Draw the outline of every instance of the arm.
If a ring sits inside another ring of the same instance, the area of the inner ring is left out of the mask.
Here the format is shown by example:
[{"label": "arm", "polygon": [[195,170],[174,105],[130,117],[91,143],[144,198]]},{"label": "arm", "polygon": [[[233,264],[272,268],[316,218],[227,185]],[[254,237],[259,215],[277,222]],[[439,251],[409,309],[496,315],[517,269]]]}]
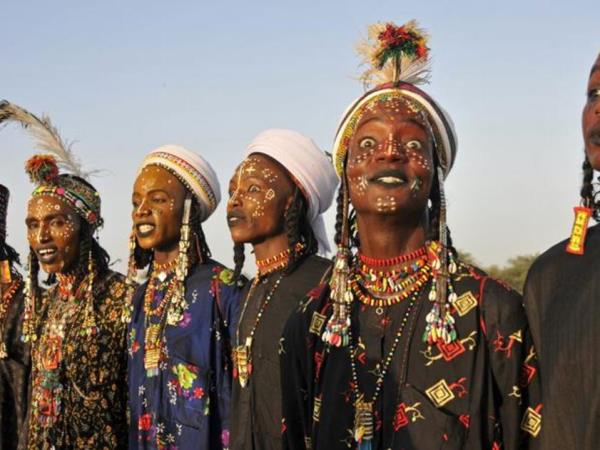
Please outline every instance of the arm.
[{"label": "arm", "polygon": [[494,280],[484,279],[482,283],[482,308],[486,329],[486,337],[492,374],[495,388],[495,417],[500,426],[501,434],[497,439],[504,449],[511,450],[529,448],[535,443],[541,427],[541,412],[539,371],[537,361],[537,357],[520,295]]},{"label": "arm", "polygon": [[310,333],[312,317],[317,309],[311,304],[313,299],[309,298],[306,303],[290,317],[286,325],[281,339],[280,352],[282,399],[282,427],[283,449],[288,450],[310,450],[309,442],[312,432],[312,421],[315,366],[315,356],[314,347],[321,334]]}]

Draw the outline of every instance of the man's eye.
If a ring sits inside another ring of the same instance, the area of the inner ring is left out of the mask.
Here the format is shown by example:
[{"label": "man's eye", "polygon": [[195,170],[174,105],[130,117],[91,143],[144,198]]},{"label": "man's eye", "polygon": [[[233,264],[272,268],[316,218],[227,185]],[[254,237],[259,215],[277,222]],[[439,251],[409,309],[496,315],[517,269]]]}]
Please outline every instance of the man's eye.
[{"label": "man's eye", "polygon": [[600,89],[593,89],[588,92],[588,99],[589,101],[593,101],[600,97]]},{"label": "man's eye", "polygon": [[167,202],[167,199],[162,197],[153,197],[152,200],[153,203],[158,204],[163,204]]},{"label": "man's eye", "polygon": [[252,185],[248,188],[248,192],[253,193],[260,192],[260,188],[256,185]]},{"label": "man's eye", "polygon": [[53,219],[50,223],[51,226],[56,227],[61,227],[65,225],[65,220],[63,219]]},{"label": "man's eye", "polygon": [[370,137],[365,137],[359,141],[359,148],[366,150],[370,149],[375,147],[376,143],[375,139],[374,139]]},{"label": "man's eye", "polygon": [[407,141],[406,147],[407,149],[412,150],[418,150],[422,149],[423,146],[421,142],[417,140],[412,140],[408,142]]}]

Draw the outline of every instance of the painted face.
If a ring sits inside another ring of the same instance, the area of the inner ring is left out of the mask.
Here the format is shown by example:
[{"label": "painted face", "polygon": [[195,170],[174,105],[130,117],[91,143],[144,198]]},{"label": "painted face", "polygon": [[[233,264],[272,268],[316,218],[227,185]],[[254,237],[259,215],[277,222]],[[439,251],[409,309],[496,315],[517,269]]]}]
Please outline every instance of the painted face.
[{"label": "painted face", "polygon": [[45,273],[63,273],[72,270],[77,263],[79,253],[81,220],[73,208],[52,196],[42,195],[30,198],[26,220],[28,241]]},{"label": "painted face", "polygon": [[166,169],[153,165],[149,165],[142,170],[135,182],[132,197],[132,217],[136,238],[141,248],[149,250],[168,251],[172,250],[178,245],[186,190],[182,183]]},{"label": "painted face", "polygon": [[229,184],[229,200],[227,204],[227,218],[232,238],[235,243],[247,243],[256,244],[272,237],[277,236],[284,232],[284,216],[286,208],[291,203],[294,185],[286,171],[276,162],[267,156],[260,154],[253,154],[244,160],[238,167]]},{"label": "painted face", "polygon": [[414,211],[422,214],[426,206],[433,179],[433,174],[432,139],[424,124],[424,119],[400,99],[392,99],[382,103],[378,103],[369,108],[360,120],[350,141],[346,171],[351,201],[358,214],[372,214],[396,215],[400,212]]},{"label": "painted face", "polygon": [[584,108],[582,118],[582,128],[586,154],[592,166],[596,170],[600,170],[600,55],[599,55],[592,69],[588,83],[587,96],[587,101]]}]

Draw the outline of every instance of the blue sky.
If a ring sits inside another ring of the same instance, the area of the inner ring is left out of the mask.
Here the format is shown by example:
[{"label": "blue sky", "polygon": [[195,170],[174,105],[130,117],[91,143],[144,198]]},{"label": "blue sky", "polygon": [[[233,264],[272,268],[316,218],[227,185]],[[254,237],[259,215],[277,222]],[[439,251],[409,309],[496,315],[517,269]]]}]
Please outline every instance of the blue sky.
[{"label": "blue sky", "polygon": [[[399,24],[415,17],[430,32],[433,61],[432,84],[425,88],[451,113],[459,136],[458,158],[448,180],[449,220],[456,246],[469,251],[483,264],[502,263],[511,256],[540,251],[568,235],[578,192],[583,154],[580,121],[589,69],[600,49],[599,1],[457,1],[450,2],[352,1],[263,2],[37,1],[9,2],[2,7],[3,38],[0,96],[39,114],[48,113],[66,139],[75,140],[74,149],[87,168],[107,170],[104,176],[92,180],[102,195],[106,224],[100,238],[114,258],[126,259],[130,221],[130,193],[137,167],[147,151],[166,143],[179,143],[201,153],[213,164],[220,177],[225,199],[227,183],[247,144],[262,129],[274,127],[293,128],[310,136],[324,149],[329,151],[339,117],[351,101],[362,93],[354,47],[371,22],[392,20]],[[13,191],[9,221],[10,242],[26,254],[24,215],[31,187],[22,169],[24,160],[35,152],[30,139],[16,126],[0,130],[0,181]],[[229,265],[232,259],[223,203],[204,227],[216,258]],[[332,230],[334,215],[331,210],[325,218]]]}]

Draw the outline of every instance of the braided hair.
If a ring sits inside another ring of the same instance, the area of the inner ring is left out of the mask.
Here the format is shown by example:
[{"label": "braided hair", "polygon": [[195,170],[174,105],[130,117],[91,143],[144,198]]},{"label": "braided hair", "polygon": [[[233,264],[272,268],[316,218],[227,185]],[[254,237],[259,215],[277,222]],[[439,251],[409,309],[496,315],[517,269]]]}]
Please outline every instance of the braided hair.
[{"label": "braided hair", "polygon": [[[291,253],[286,267],[284,273],[289,274],[307,257],[317,253],[318,251],[318,243],[308,217],[308,203],[301,191],[298,187],[295,187],[291,202],[284,212],[284,228],[288,242],[288,247]],[[240,281],[245,259],[245,248],[244,243],[236,243],[234,246],[234,279]],[[302,251],[296,248],[300,242],[303,246]]]},{"label": "braided hair", "polygon": [[582,166],[583,174],[583,181],[580,193],[582,199],[585,205],[592,209],[593,213],[592,212],[593,219],[600,223],[600,191],[594,191],[593,179],[594,171],[586,155]]}]

